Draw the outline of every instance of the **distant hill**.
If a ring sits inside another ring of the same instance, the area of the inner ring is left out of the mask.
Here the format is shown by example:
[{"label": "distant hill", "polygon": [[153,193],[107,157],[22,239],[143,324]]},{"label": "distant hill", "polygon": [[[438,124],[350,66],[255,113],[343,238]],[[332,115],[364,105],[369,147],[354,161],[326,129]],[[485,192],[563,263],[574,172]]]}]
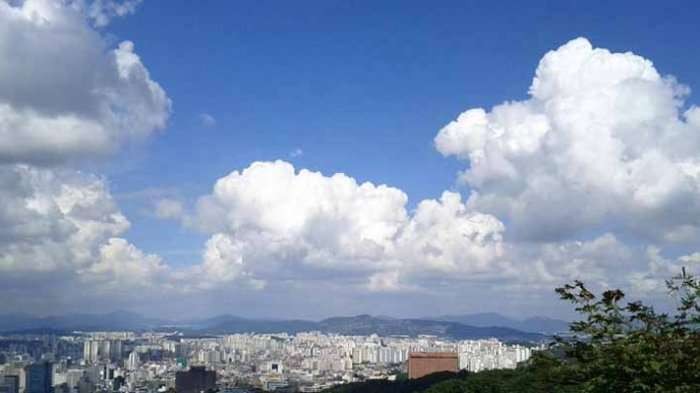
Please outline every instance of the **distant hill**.
[{"label": "distant hill", "polygon": [[318,330],[318,323],[313,321],[297,320],[275,320],[253,319],[248,319],[227,315],[225,315],[200,321],[193,328],[197,330],[220,334],[230,334],[254,332],[257,333],[285,333],[294,334],[300,332],[307,331]]},{"label": "distant hill", "polygon": [[137,331],[150,330],[176,329],[185,334],[195,335],[249,333],[286,333],[293,334],[306,331],[313,331],[349,335],[367,335],[376,334],[384,336],[397,335],[415,336],[420,335],[430,335],[460,339],[497,338],[504,341],[539,341],[545,338],[543,335],[500,326],[475,326],[449,320],[409,319],[378,317],[367,315],[328,318],[321,321],[248,319],[230,315],[222,315],[217,317],[181,322],[176,322],[145,317],[138,314],[122,311],[106,314],[73,314],[51,317],[34,317],[22,314],[13,314],[0,317],[0,332],[45,329],[68,331],[75,330],[133,330]]},{"label": "distant hill", "polygon": [[521,320],[507,317],[497,313],[474,313],[476,314],[456,315],[447,315],[431,318],[436,320],[453,322],[480,327],[488,327],[493,326],[506,327],[518,330],[551,335],[568,331],[569,323],[563,320],[555,319],[544,317],[533,317]]},{"label": "distant hill", "polygon": [[0,316],[0,332],[29,330],[46,329],[61,330],[65,331],[74,330],[142,330],[151,329],[165,324],[165,321],[153,318],[145,317],[139,314],[123,311],[115,311],[115,312],[103,314],[69,314],[62,316],[37,317],[24,314],[10,314]]},{"label": "distant hill", "polygon": [[494,337],[504,341],[537,341],[545,338],[540,334],[525,332],[505,327],[480,327],[462,324],[457,322],[422,319],[379,318],[366,315],[361,315],[353,317],[339,317],[326,319],[320,322],[320,330],[325,332],[352,335],[365,335],[376,334],[385,336],[394,335],[405,335],[409,336],[426,335],[432,335],[457,339],[477,339]]}]

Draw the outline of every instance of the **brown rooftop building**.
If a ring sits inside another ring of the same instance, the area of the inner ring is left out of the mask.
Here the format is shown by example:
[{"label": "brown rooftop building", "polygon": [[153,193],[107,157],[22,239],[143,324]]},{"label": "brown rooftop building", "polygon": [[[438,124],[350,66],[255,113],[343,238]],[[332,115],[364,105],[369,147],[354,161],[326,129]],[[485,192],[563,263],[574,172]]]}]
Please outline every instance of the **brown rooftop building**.
[{"label": "brown rooftop building", "polygon": [[454,352],[413,352],[409,354],[408,363],[408,373],[409,379],[416,379],[434,373],[447,371],[455,373],[459,371],[459,361],[458,354]]}]

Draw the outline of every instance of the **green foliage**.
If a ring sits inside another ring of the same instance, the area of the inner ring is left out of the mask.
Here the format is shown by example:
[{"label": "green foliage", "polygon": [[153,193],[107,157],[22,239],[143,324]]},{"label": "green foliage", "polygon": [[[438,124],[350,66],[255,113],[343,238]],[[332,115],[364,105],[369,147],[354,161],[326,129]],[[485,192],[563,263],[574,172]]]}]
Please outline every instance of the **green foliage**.
[{"label": "green foliage", "polygon": [[399,372],[401,373],[396,374],[396,381],[402,382],[408,380],[408,374],[404,372]]},{"label": "green foliage", "polygon": [[426,393],[461,393],[465,392],[464,381],[455,379],[454,379],[439,383],[431,387],[424,392]]},{"label": "green foliage", "polygon": [[491,370],[467,375],[463,378],[450,380],[434,385],[425,391],[425,393],[538,393],[542,392],[555,393],[572,393],[577,392],[576,387],[556,382],[549,374],[549,368],[540,366],[538,367],[529,366],[511,370]]},{"label": "green foliage", "polygon": [[562,299],[572,302],[578,311],[584,315],[584,319],[571,325],[571,331],[576,335],[570,340],[559,339],[559,344],[567,356],[556,366],[562,379],[580,385],[580,392],[700,392],[700,335],[697,329],[700,318],[700,283],[683,270],[682,274],[668,281],[667,286],[671,294],[677,298],[679,303],[676,315],[671,317],[639,302],[622,303],[625,296],[621,290],[610,290],[597,297],[578,280],[556,290]]},{"label": "green foliage", "polygon": [[467,374],[463,372],[457,374],[449,372],[441,372],[428,375],[424,377],[412,380],[404,379],[391,382],[384,380],[374,380],[365,382],[342,385],[326,390],[327,393],[413,393],[422,392],[429,388],[443,381],[454,379],[461,379]]}]

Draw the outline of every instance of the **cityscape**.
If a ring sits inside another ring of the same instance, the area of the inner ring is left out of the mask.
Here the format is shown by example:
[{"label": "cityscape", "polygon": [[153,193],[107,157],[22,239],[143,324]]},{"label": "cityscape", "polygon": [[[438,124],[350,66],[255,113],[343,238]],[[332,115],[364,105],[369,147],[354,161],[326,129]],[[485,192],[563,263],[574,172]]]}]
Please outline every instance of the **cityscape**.
[{"label": "cityscape", "polygon": [[[176,332],[122,332],[73,332],[69,335],[41,334],[16,334],[0,335],[0,393],[7,393],[155,393],[175,390],[179,393],[198,393],[212,391],[231,393],[268,391],[319,392],[340,384],[384,379],[391,381],[403,374],[416,378],[429,374],[433,367],[451,371],[466,370],[472,372],[496,369],[513,369],[530,358],[532,352],[545,347],[535,345],[507,344],[495,339],[467,340],[453,340],[430,336],[349,336],[311,332],[288,334],[241,334],[200,337],[188,337]],[[409,356],[425,354],[454,354],[454,365],[434,365],[428,359],[422,367],[427,370],[409,372]]]}]

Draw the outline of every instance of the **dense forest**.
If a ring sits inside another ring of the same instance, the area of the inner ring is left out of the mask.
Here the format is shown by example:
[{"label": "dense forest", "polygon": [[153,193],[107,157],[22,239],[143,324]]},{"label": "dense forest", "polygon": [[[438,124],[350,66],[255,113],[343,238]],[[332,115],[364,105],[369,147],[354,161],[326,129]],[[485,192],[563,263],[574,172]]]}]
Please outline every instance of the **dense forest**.
[{"label": "dense forest", "polygon": [[562,300],[571,302],[581,316],[580,320],[571,324],[571,336],[566,338],[557,337],[547,350],[536,353],[528,362],[513,370],[495,370],[476,373],[438,373],[414,380],[402,380],[394,382],[376,381],[338,386],[326,392],[331,393],[525,393],[535,392],[556,393],[603,393],[650,392],[696,393],[700,391],[700,281],[684,271],[666,282],[669,293],[678,306],[674,315],[656,312],[654,308],[638,301],[626,302],[622,290],[608,290],[597,296],[578,280],[555,290]]}]

